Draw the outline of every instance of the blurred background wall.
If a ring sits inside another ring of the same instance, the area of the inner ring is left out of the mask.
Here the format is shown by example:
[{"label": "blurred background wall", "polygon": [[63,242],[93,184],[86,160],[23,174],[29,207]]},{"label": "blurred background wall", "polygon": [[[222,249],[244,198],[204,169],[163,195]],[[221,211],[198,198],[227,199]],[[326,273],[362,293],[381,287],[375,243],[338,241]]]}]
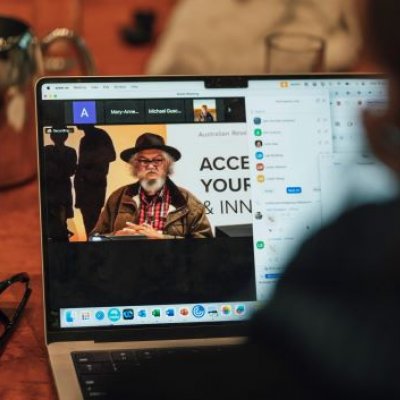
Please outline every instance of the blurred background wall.
[{"label": "blurred background wall", "polygon": [[[275,31],[307,32],[321,36],[326,42],[325,68],[330,71],[347,71],[359,68],[361,45],[353,10],[353,0],[155,0],[0,0],[0,14],[20,17],[30,23],[40,38],[52,28],[63,25],[75,29],[86,41],[96,62],[98,75],[168,74],[206,74],[263,73],[265,69],[265,38],[268,33]],[[54,53],[66,50],[56,46]],[[76,69],[65,73],[75,74],[80,72]]]}]

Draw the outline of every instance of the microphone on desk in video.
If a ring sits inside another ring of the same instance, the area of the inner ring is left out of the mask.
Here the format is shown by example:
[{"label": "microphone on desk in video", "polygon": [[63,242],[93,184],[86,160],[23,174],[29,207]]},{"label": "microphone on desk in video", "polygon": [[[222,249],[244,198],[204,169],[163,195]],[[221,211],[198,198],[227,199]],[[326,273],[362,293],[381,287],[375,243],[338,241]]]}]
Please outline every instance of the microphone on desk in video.
[{"label": "microphone on desk in video", "polygon": [[95,241],[93,242],[107,240],[112,240],[109,236],[105,235],[102,235],[98,233],[94,233],[93,235],[89,236],[89,241]]},{"label": "microphone on desk in video", "polygon": [[89,241],[95,242],[108,241],[122,241],[131,240],[148,239],[146,236],[142,235],[121,235],[107,234],[103,234],[95,233],[89,237]]}]

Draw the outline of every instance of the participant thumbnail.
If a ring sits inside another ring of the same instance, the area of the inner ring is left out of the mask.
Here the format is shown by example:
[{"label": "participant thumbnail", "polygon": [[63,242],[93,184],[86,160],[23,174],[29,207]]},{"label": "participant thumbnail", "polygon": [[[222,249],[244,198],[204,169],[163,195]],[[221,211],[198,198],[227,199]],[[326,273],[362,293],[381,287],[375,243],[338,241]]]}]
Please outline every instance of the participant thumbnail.
[{"label": "participant thumbnail", "polygon": [[216,99],[197,99],[193,101],[194,119],[195,122],[204,122],[209,123],[217,121],[217,114]]}]

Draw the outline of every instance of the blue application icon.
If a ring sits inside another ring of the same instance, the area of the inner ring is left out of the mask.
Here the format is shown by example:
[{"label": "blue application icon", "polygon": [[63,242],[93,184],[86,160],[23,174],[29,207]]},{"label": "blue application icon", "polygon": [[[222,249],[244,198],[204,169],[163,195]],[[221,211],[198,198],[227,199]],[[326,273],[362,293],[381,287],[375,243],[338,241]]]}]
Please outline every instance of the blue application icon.
[{"label": "blue application icon", "polygon": [[122,314],[124,320],[133,320],[134,318],[134,313],[133,309],[123,309]]},{"label": "blue application icon", "polygon": [[205,314],[205,310],[204,306],[200,305],[195,305],[192,310],[192,314],[197,318],[202,318]]},{"label": "blue application icon", "polygon": [[243,315],[245,312],[245,305],[236,305],[235,308],[235,314],[238,315]]},{"label": "blue application icon", "polygon": [[140,309],[142,310],[139,310],[137,314],[140,318],[144,318],[147,317],[147,313],[145,309]]},{"label": "blue application icon", "polygon": [[255,117],[253,121],[255,125],[260,125],[262,121],[261,122],[261,118],[257,117]]},{"label": "blue application icon", "polygon": [[111,308],[108,312],[108,317],[110,321],[114,322],[118,321],[121,317],[121,312],[116,308]]},{"label": "blue application icon", "polygon": [[166,315],[169,317],[171,317],[175,316],[175,310],[172,308],[168,308],[166,311]]},{"label": "blue application icon", "polygon": [[264,158],[264,154],[261,152],[256,152],[256,157],[259,161],[260,160]]},{"label": "blue application icon", "polygon": [[73,122],[76,124],[93,124],[97,123],[96,112],[96,105],[95,101],[72,101],[73,111]]},{"label": "blue application icon", "polygon": [[95,313],[95,318],[100,321],[104,319],[105,317],[105,313],[102,311],[100,310]]},{"label": "blue application icon", "polygon": [[66,322],[71,323],[75,320],[74,319],[72,311],[67,311],[65,316],[66,320]]}]

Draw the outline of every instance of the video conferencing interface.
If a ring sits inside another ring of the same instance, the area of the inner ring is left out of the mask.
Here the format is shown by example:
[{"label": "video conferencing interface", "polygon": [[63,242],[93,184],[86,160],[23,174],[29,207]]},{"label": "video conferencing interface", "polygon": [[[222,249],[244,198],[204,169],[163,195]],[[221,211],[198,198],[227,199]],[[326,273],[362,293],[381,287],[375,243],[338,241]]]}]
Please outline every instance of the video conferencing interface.
[{"label": "video conferencing interface", "polygon": [[[47,303],[52,317],[48,323],[54,328],[101,327],[119,325],[241,321],[247,319],[260,303],[270,297],[288,259],[303,239],[339,213],[345,202],[355,204],[394,191],[391,179],[371,155],[363,138],[361,113],[365,108],[384,109],[386,100],[386,83],[382,78],[320,78],[311,79],[250,79],[246,88],[206,88],[203,80],[181,81],[102,81],[45,83],[40,86],[39,105],[42,210],[48,296]],[[372,174],[379,176],[373,189],[364,184]]]}]

